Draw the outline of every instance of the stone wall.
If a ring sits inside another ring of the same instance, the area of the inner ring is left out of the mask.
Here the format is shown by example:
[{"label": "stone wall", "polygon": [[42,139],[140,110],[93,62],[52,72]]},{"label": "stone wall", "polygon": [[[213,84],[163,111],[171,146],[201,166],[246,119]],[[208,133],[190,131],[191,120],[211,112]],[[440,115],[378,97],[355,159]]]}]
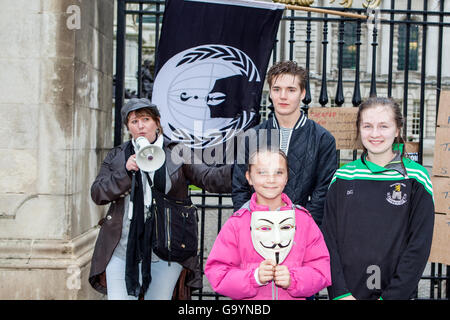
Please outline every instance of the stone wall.
[{"label": "stone wall", "polygon": [[107,209],[96,206],[90,198],[90,186],[106,153],[112,146],[112,110],[113,22],[114,0],[18,0],[2,2],[0,13],[0,27],[3,31],[0,40],[0,132],[3,138],[0,142],[0,299],[77,299],[102,298],[87,283],[91,256],[98,230],[95,226]]}]

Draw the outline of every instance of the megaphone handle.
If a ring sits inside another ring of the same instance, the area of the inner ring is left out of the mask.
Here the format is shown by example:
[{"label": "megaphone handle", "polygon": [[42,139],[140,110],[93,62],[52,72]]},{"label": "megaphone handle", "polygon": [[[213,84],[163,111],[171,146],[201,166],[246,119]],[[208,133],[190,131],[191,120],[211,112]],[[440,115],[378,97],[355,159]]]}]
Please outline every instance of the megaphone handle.
[{"label": "megaphone handle", "polygon": [[131,220],[133,216],[133,202],[135,190],[136,172],[134,171],[132,171],[132,184],[131,189],[130,200],[128,210],[128,216],[129,220]]}]

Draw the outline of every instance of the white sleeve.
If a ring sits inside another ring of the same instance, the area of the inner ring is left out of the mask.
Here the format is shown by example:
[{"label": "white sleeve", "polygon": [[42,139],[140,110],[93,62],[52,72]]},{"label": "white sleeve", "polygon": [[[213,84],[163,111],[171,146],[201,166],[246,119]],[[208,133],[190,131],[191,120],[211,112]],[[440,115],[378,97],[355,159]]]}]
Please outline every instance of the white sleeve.
[{"label": "white sleeve", "polygon": [[254,276],[256,282],[259,286],[263,286],[268,284],[267,283],[263,284],[259,281],[258,273],[259,271],[259,267],[255,269]]}]

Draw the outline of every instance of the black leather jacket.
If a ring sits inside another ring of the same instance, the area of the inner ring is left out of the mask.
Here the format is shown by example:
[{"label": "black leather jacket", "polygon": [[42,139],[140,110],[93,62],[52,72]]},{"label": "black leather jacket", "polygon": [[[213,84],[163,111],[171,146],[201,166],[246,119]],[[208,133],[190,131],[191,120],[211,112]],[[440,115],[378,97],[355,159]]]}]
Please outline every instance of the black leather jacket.
[{"label": "black leather jacket", "polygon": [[[128,141],[110,150],[102,164],[99,173],[91,187],[91,198],[98,205],[110,205],[106,217],[100,220],[101,228],[95,246],[90,269],[89,281],[93,288],[106,295],[105,269],[120,239],[122,228],[125,196],[131,191],[131,178],[125,167],[126,162],[125,153],[126,146],[132,142]],[[175,199],[184,199],[188,197],[188,185],[193,184],[210,192],[227,193],[231,192],[231,177],[232,165],[227,165],[220,167],[211,167],[201,163],[197,164],[187,164],[177,160],[182,159],[173,155],[172,151],[176,144],[164,139],[164,149],[166,156],[166,168],[167,174],[170,179],[166,179],[166,189],[171,188],[166,194]],[[194,279],[188,285],[200,289],[202,280],[197,257],[192,257],[182,263],[184,267],[194,271]]]},{"label": "black leather jacket", "polygon": [[[289,173],[288,182],[284,190],[293,203],[304,206],[311,214],[317,224],[320,225],[322,221],[325,196],[334,173],[337,168],[337,159],[335,139],[326,129],[306,117],[303,112],[295,125],[290,140],[288,150],[288,156]],[[252,191],[245,177],[249,153],[249,145],[245,144],[245,152],[240,153],[245,157],[245,161],[238,158],[233,170],[232,187],[232,197],[234,209],[237,210],[250,199]],[[273,112],[267,120],[254,128],[259,143],[267,137],[267,145],[279,146],[279,124]]]}]

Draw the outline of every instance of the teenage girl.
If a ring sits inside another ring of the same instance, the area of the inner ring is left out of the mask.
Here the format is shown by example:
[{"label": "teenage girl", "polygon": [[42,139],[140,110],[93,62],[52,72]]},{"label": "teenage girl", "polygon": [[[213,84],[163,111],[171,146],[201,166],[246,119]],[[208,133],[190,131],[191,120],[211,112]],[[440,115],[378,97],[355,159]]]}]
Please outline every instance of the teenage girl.
[{"label": "teenage girl", "polygon": [[434,208],[432,184],[427,171],[424,167],[405,157],[402,136],[403,118],[399,105],[391,99],[373,97],[360,104],[356,125],[364,148],[361,158],[348,164],[337,170],[330,185],[326,200],[324,220],[322,226],[331,259],[332,286],[328,290],[331,299],[410,299],[414,296],[430,252],[434,220]]}]

